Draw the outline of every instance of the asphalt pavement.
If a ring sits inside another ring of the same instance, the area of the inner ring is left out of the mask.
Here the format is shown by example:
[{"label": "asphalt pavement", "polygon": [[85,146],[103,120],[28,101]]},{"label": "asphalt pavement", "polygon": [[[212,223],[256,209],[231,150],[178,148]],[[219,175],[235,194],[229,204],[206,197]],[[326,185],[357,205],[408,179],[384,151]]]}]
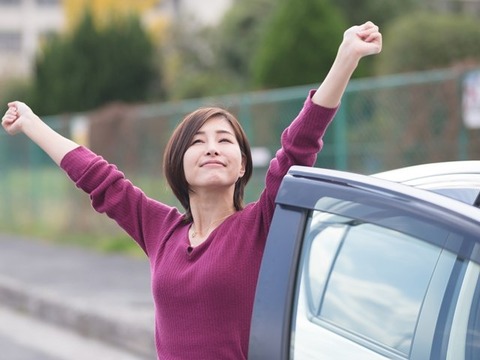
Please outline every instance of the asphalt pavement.
[{"label": "asphalt pavement", "polygon": [[0,359],[9,360],[62,360],[44,353],[41,351],[34,349],[25,348],[25,346],[4,336],[0,336],[0,346],[1,352]]},{"label": "asphalt pavement", "polygon": [[[0,307],[47,324],[98,342],[110,347],[133,354],[139,359],[155,359],[155,352],[153,331],[154,327],[154,311],[150,288],[150,275],[148,261],[119,255],[102,254],[70,246],[51,245],[45,242],[9,235],[0,235]],[[42,331],[38,331],[37,336],[41,344]],[[0,345],[7,342],[0,334]],[[14,341],[9,347],[16,347]]]}]

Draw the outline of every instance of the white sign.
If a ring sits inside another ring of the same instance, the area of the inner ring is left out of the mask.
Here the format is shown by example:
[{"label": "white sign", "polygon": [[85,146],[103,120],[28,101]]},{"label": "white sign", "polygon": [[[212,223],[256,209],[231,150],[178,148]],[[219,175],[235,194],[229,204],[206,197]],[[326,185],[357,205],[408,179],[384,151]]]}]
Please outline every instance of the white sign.
[{"label": "white sign", "polygon": [[271,153],[269,149],[265,147],[252,147],[251,149],[251,153],[252,157],[253,167],[267,167],[272,157]]},{"label": "white sign", "polygon": [[463,120],[466,127],[476,129],[480,128],[480,70],[476,70],[468,73],[464,79],[463,84],[462,111],[463,109]]}]

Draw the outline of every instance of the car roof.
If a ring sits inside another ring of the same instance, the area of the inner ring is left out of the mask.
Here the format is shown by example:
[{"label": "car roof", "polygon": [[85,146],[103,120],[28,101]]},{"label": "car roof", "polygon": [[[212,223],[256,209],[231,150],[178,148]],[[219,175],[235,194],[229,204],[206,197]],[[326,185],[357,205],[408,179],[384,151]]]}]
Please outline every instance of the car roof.
[{"label": "car roof", "polygon": [[374,174],[372,176],[383,179],[400,183],[411,186],[436,192],[476,206],[480,208],[480,161],[474,160],[469,160],[465,161],[455,161],[431,163],[406,167]]}]

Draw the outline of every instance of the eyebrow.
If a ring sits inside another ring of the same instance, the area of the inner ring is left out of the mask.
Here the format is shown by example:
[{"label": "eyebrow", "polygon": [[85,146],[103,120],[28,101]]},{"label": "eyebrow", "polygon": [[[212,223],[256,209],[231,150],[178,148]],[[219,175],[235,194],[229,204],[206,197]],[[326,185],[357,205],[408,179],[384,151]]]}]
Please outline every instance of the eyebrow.
[{"label": "eyebrow", "polygon": [[[216,130],[215,133],[218,134],[226,134],[234,136],[236,135],[232,132],[228,130]],[[205,131],[200,131],[200,130],[196,132],[195,135],[204,135],[205,133]]]}]

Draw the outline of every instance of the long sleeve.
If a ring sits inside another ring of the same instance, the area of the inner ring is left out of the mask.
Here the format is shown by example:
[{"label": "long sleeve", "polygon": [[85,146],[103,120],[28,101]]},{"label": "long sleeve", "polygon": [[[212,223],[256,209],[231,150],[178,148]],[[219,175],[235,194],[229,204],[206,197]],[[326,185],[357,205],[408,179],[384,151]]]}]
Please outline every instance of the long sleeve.
[{"label": "long sleeve", "polygon": [[329,125],[333,119],[338,108],[327,108],[314,104],[311,99],[315,91],[311,90],[302,109],[294,120],[283,132],[281,138],[281,148],[276,152],[276,156],[271,161],[266,176],[266,187],[262,193],[257,205],[261,207],[260,212],[265,216],[265,221],[269,223],[273,214],[276,196],[282,180],[292,165],[314,166],[318,154],[323,146],[323,137]]},{"label": "long sleeve", "polygon": [[147,254],[157,250],[158,242],[159,237],[168,233],[170,227],[180,221],[182,216],[176,209],[149,198],[138,188],[133,185],[115,165],[109,164],[106,160],[83,147],[78,147],[65,155],[60,165],[77,186],[90,195],[93,208],[100,213],[105,213],[119,224],[144,250]]}]

